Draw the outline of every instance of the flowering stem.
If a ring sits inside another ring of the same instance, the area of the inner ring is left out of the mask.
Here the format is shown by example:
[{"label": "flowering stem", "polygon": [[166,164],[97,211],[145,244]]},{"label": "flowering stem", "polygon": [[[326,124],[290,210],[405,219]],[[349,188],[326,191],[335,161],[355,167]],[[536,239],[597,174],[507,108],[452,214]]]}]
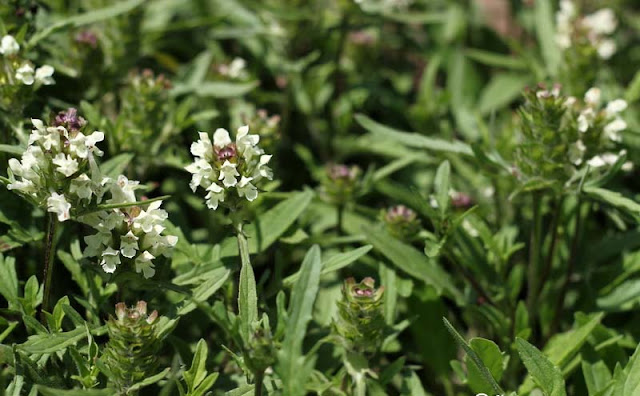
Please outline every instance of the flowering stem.
[{"label": "flowering stem", "polygon": [[264,374],[265,373],[261,372],[260,373],[256,373],[255,378],[255,396],[262,396]]},{"label": "flowering stem", "polygon": [[45,322],[44,312],[50,312],[50,298],[52,278],[54,263],[55,240],[55,236],[58,222],[55,213],[49,213],[47,217],[47,222],[45,246],[44,257],[44,288],[42,308],[42,315],[41,320]]},{"label": "flowering stem", "polygon": [[539,276],[539,262],[541,246],[542,222],[542,216],[541,209],[542,201],[540,192],[534,192],[532,196],[533,212],[533,220],[529,251],[528,280],[528,284],[527,305],[531,314],[535,305],[536,295],[538,290]]}]

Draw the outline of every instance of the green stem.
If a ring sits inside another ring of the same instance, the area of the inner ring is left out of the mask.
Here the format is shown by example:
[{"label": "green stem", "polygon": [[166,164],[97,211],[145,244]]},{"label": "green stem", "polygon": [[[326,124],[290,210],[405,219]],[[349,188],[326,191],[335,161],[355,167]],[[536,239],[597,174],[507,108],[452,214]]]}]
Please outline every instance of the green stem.
[{"label": "green stem", "polygon": [[341,203],[337,205],[337,227],[338,235],[343,235],[343,229],[344,213],[344,209],[345,205]]},{"label": "green stem", "polygon": [[541,212],[542,201],[540,192],[534,192],[532,196],[533,214],[533,222],[530,242],[528,274],[528,283],[527,306],[530,313],[530,317],[533,318],[535,317],[531,314],[535,312],[536,297],[538,289],[539,279],[539,264],[541,245],[542,221],[542,210]]},{"label": "green stem", "polygon": [[[54,213],[49,213],[47,217],[46,235],[44,257],[44,272],[43,276],[44,282],[44,289],[42,311],[50,312],[50,299],[52,278],[54,266],[55,236],[58,221]],[[42,321],[44,321],[44,314],[42,314]]]},{"label": "green stem", "polygon": [[559,225],[559,220],[561,215],[563,203],[563,198],[560,198],[556,201],[550,228],[551,232],[550,233],[551,237],[548,254],[547,254],[544,266],[536,294],[538,298],[540,294],[553,266],[553,258],[555,253],[555,249],[557,245],[557,240]]},{"label": "green stem", "polygon": [[256,373],[255,378],[255,396],[262,396],[263,390],[264,372],[259,372],[261,373]]},{"label": "green stem", "polygon": [[583,216],[581,212],[582,201],[579,197],[576,207],[576,213],[574,233],[571,245],[570,252],[565,275],[555,306],[555,312],[550,326],[548,335],[549,337],[557,331],[559,327],[561,315],[563,311],[565,298],[573,271],[574,271],[575,263],[579,254],[578,249],[579,242],[582,234],[582,223],[588,212]]}]

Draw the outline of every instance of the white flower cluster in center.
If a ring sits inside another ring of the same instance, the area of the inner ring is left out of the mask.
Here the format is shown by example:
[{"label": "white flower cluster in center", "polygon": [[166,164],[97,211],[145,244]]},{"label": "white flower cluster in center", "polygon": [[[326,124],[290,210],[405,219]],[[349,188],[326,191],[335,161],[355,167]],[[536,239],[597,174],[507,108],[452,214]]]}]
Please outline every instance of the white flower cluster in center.
[{"label": "white flower cluster in center", "polygon": [[[134,264],[136,272],[142,273],[145,278],[151,278],[155,273],[155,267],[152,261],[161,255],[169,256],[178,239],[176,236],[162,234],[166,228],[162,225],[168,216],[167,212],[160,208],[162,201],[153,201],[144,209],[138,206],[102,211],[83,216],[79,220],[91,226],[97,230],[96,234],[84,238],[87,246],[83,254],[87,257],[99,257],[101,268],[107,273],[113,273],[119,265],[126,261]],[[128,180],[124,175],[120,175],[115,182],[110,184],[111,197],[107,202],[111,204],[123,204],[136,202],[135,191],[140,182]]]},{"label": "white flower cluster in center", "polygon": [[249,201],[255,200],[259,194],[256,185],[263,179],[272,179],[272,171],[267,165],[271,159],[272,155],[267,155],[257,146],[260,136],[249,134],[249,126],[243,126],[237,129],[236,141],[232,142],[228,131],[219,127],[214,133],[212,143],[207,132],[199,132],[200,139],[191,145],[191,151],[196,161],[184,168],[193,175],[189,186],[195,192],[198,186],[202,187],[207,191],[206,200],[207,206],[211,209],[216,210],[221,202],[225,202],[230,191],[234,190],[240,198],[244,197]]}]

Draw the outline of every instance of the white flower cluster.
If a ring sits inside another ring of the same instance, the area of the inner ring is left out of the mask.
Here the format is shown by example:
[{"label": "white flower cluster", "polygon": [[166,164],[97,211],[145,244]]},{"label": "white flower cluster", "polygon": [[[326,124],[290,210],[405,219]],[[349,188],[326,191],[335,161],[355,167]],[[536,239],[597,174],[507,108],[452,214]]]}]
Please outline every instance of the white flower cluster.
[{"label": "white flower cluster", "polygon": [[[97,230],[96,234],[84,238],[87,246],[83,253],[87,257],[99,257],[101,268],[107,273],[112,273],[124,262],[129,262],[133,264],[137,273],[142,273],[145,278],[151,278],[155,273],[155,267],[152,261],[161,255],[169,256],[178,239],[175,235],[163,235],[165,228],[163,224],[168,216],[166,211],[160,209],[161,201],[153,201],[144,209],[138,206],[103,211],[82,216],[79,220],[91,226]],[[124,175],[120,175],[115,182],[109,184],[111,197],[107,202],[111,204],[122,204],[136,202],[135,191],[140,182],[128,180]]]},{"label": "white flower cluster", "polygon": [[[609,102],[603,107],[601,101],[601,94],[600,89],[594,87],[590,89],[585,93],[583,106],[579,108],[575,97],[568,97],[565,104],[568,107],[578,110],[576,122],[578,130],[585,137],[593,131],[603,134],[606,139],[616,143],[621,141],[621,136],[620,132],[627,128],[627,123],[620,117],[620,113],[627,108],[627,104],[625,100],[621,99],[616,99]],[[606,153],[601,155],[597,155],[586,162],[591,166],[595,168],[615,163],[620,155],[624,155],[624,151],[619,154]],[[578,139],[570,151],[571,161],[576,165],[582,164],[583,159],[583,155],[586,151],[586,147],[582,139]],[[625,164],[625,168],[629,168],[630,164]]]},{"label": "white flower cluster", "polygon": [[228,77],[231,79],[243,79],[248,76],[246,68],[247,63],[243,58],[236,57],[228,64],[222,64],[218,66],[218,72],[223,76]]},{"label": "white flower cluster", "polygon": [[[32,119],[33,128],[27,147],[20,160],[13,158],[9,160],[9,183],[6,188],[15,191],[40,206],[46,207],[48,211],[56,214],[59,221],[67,221],[70,217],[71,201],[80,204],[84,200],[87,204],[95,195],[99,203],[103,195],[105,182],[98,169],[93,156],[101,156],[103,152],[96,145],[104,139],[104,133],[97,131],[87,136],[77,130],[69,130],[63,126],[46,126],[40,119]],[[90,178],[86,172],[91,173]]]},{"label": "white flower cluster", "polygon": [[191,145],[191,153],[196,157],[194,162],[184,169],[193,174],[190,186],[194,193],[199,185],[207,191],[206,200],[207,206],[212,209],[217,209],[220,202],[225,202],[225,199],[231,199],[228,194],[231,190],[235,190],[239,198],[245,197],[249,201],[256,200],[258,193],[257,184],[263,179],[272,179],[272,171],[267,165],[271,159],[272,155],[265,155],[263,150],[258,147],[259,136],[249,134],[249,126],[241,126],[237,131],[235,144],[231,139],[228,131],[220,128],[215,131],[212,143],[207,132],[199,132],[200,139]]},{"label": "white flower cluster", "polygon": [[617,20],[613,10],[607,8],[601,9],[593,13],[582,18],[578,18],[577,12],[574,3],[570,0],[562,0],[560,3],[560,8],[556,15],[556,42],[563,50],[571,47],[576,36],[584,37],[596,49],[599,56],[603,59],[609,59],[616,51],[616,42],[606,36],[613,34],[617,26]]},{"label": "white flower cluster", "polygon": [[32,63],[26,60],[22,61],[15,58],[20,49],[20,46],[13,36],[9,35],[5,35],[0,41],[0,53],[6,58],[5,65],[6,80],[12,85],[15,80],[25,85],[50,85],[55,83],[53,76],[55,69],[49,65],[45,65],[36,68]]}]

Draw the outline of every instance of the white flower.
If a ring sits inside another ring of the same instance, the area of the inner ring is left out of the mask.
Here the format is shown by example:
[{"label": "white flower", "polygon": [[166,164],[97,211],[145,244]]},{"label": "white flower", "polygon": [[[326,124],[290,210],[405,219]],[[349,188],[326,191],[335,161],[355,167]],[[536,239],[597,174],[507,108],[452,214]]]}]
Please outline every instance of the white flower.
[{"label": "white flower", "polygon": [[617,19],[614,12],[609,8],[604,8],[584,17],[582,21],[583,26],[587,27],[592,32],[595,34],[600,35],[610,34],[614,32],[617,26]]},{"label": "white flower", "polygon": [[211,142],[207,133],[205,132],[199,132],[200,139],[196,142],[192,143],[190,150],[193,155],[197,157],[205,158],[207,154],[212,153],[212,147]]},{"label": "white flower", "polygon": [[34,75],[34,69],[29,63],[25,63],[15,71],[15,78],[20,81],[25,85],[31,85],[35,82]]},{"label": "white flower", "polygon": [[207,180],[204,184],[208,184],[211,176],[212,167],[207,160],[201,159],[197,159],[191,164],[185,167],[188,172],[192,173],[192,178],[190,183],[190,187],[194,193],[199,185],[203,184],[203,180]]},{"label": "white flower", "polygon": [[108,246],[102,253],[102,259],[100,263],[103,269],[107,273],[114,273],[116,268],[121,262],[119,255],[119,251],[114,249]]},{"label": "white flower", "polygon": [[225,197],[224,189],[215,183],[212,183],[207,189],[207,194],[205,198],[206,202],[208,208],[215,210],[218,208],[219,202],[224,202],[224,195]]},{"label": "white flower", "polygon": [[89,153],[94,153],[99,156],[103,156],[103,152],[96,146],[98,142],[104,141],[104,133],[99,131],[94,131],[91,135],[87,136],[80,132],[77,133],[77,135],[69,140],[70,145],[69,148],[70,152],[74,153],[80,158],[87,158],[89,155]]},{"label": "white flower", "polygon": [[621,99],[617,99],[608,103],[606,107],[605,112],[608,116],[612,116],[617,114],[623,111],[627,108],[627,103],[625,100]]},{"label": "white flower", "polygon": [[112,236],[110,232],[98,232],[96,234],[84,237],[84,240],[87,245],[82,254],[86,257],[92,257],[101,254],[105,246],[109,246],[112,240]]},{"label": "white flower", "polygon": [[0,42],[0,54],[7,56],[15,54],[19,51],[20,47],[14,37],[10,35],[5,35]]},{"label": "white flower", "polygon": [[81,199],[85,199],[89,200],[92,194],[92,186],[91,179],[87,175],[83,173],[71,181],[70,189],[70,193],[74,193]]},{"label": "white flower", "polygon": [[136,272],[138,273],[142,272],[144,277],[148,279],[152,277],[155,273],[154,264],[153,266],[152,260],[156,258],[150,253],[148,251],[144,251],[143,253],[136,258],[135,263]]},{"label": "white flower", "polygon": [[64,195],[53,192],[47,200],[47,206],[48,212],[56,213],[60,222],[67,221],[70,217],[70,212],[71,204],[67,202],[67,201]]},{"label": "white flower", "polygon": [[138,247],[138,242],[137,242],[139,238],[135,235],[130,230],[127,234],[121,237],[120,251],[123,256],[129,258],[133,258],[136,254]]},{"label": "white flower", "polygon": [[68,177],[72,175],[78,171],[78,164],[77,160],[68,155],[62,154],[64,153],[60,153],[55,156],[53,160],[52,159],[53,164],[57,166],[56,170],[61,173]]},{"label": "white flower", "polygon": [[627,125],[625,121],[619,118],[618,118],[607,124],[604,128],[604,132],[610,140],[617,142],[621,141],[621,136],[619,132],[627,128]]},{"label": "white flower", "polygon": [[51,85],[55,82],[52,76],[55,70],[52,66],[48,65],[44,65],[36,69],[35,74],[35,80],[44,85]]},{"label": "white flower", "polygon": [[119,175],[117,181],[111,185],[110,191],[112,196],[110,200],[107,201],[110,203],[120,203],[135,202],[136,200],[134,191],[138,188],[139,181],[130,181],[127,177],[123,175]]},{"label": "white flower", "polygon": [[238,184],[237,188],[238,196],[241,197],[245,196],[248,201],[252,201],[256,199],[258,195],[258,190],[254,185],[250,183],[253,179],[252,177],[248,177],[243,176]]},{"label": "white flower", "polygon": [[151,232],[155,225],[161,224],[162,222],[168,218],[168,213],[160,208],[162,201],[155,201],[148,205],[147,210],[141,210],[139,215],[133,220],[133,225],[134,229],[142,229],[146,233]]},{"label": "white flower", "polygon": [[14,181],[11,183],[7,185],[7,189],[12,190],[16,190],[29,194],[33,193],[37,191],[34,184],[31,180],[25,179],[24,179],[20,181]]},{"label": "white flower", "polygon": [[260,153],[260,150],[255,148],[259,141],[259,135],[252,134],[254,135],[249,134],[249,126],[246,125],[238,128],[236,138],[236,145],[239,153],[242,154],[245,160],[250,161],[253,155]]},{"label": "white flower", "polygon": [[221,148],[225,147],[233,142],[231,140],[229,134],[229,133],[226,129],[222,128],[218,128],[214,133],[213,138],[214,139],[213,143],[216,147]]},{"label": "white flower", "polygon": [[607,60],[612,57],[615,53],[617,48],[615,41],[609,39],[605,39],[607,40],[603,40],[598,44],[596,49],[600,58]]},{"label": "white flower", "polygon": [[598,168],[607,165],[612,165],[616,163],[622,155],[626,154],[625,150],[622,150],[619,154],[609,153],[605,153],[599,156],[595,156],[588,161],[587,160],[588,165],[594,168]]},{"label": "white flower", "polygon": [[227,159],[223,164],[220,169],[220,175],[218,179],[223,181],[223,185],[226,187],[232,187],[236,185],[237,181],[236,176],[240,176],[236,168],[236,164],[230,163]]},{"label": "white flower", "polygon": [[588,90],[585,94],[584,99],[585,103],[586,103],[593,106],[598,106],[600,102],[601,92],[599,88],[595,87],[593,87]]},{"label": "white flower", "polygon": [[584,144],[581,140],[577,140],[575,144],[570,146],[568,154],[570,161],[576,166],[580,165],[583,161],[583,156],[586,149]]},{"label": "white flower", "polygon": [[273,176],[273,172],[267,165],[271,159],[273,155],[261,155],[258,165],[255,170],[253,176],[254,180],[258,180],[259,178],[263,177],[269,180],[271,180]]},{"label": "white flower", "polygon": [[594,112],[592,108],[586,108],[586,109],[582,111],[579,115],[577,120],[578,124],[578,130],[583,133],[587,131],[591,124],[591,122],[595,116]]}]

